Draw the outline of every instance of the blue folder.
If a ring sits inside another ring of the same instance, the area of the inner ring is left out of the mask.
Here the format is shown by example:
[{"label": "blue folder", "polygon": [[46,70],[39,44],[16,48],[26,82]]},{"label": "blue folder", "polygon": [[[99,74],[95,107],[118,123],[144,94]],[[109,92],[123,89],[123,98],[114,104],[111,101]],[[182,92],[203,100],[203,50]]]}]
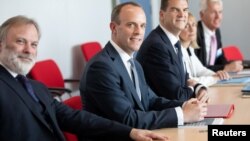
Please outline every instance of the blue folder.
[{"label": "blue folder", "polygon": [[246,84],[241,90],[243,92],[250,92],[250,84]]},{"label": "blue folder", "polygon": [[250,77],[237,77],[239,78],[234,78],[227,80],[222,80],[217,82],[217,84],[245,84],[250,82]]}]

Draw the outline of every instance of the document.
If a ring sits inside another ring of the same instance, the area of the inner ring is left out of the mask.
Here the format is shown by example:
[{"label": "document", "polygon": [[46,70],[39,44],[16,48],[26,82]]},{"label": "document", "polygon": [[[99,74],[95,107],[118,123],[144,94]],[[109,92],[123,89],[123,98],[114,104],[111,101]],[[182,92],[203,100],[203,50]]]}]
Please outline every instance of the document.
[{"label": "document", "polygon": [[204,117],[209,118],[227,118],[231,117],[232,113],[233,115],[234,108],[234,104],[215,104],[211,105],[208,105],[208,108],[207,115]]}]

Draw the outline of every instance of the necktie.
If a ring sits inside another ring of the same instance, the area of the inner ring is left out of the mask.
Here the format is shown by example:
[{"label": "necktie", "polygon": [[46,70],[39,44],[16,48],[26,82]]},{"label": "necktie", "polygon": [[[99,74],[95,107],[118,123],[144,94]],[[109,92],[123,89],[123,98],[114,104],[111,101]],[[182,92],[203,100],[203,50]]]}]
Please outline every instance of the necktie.
[{"label": "necktie", "polygon": [[133,58],[132,57],[129,61],[131,65],[131,73],[135,88],[136,88],[136,91],[139,98],[141,101],[141,93],[140,89],[138,76],[134,62]]},{"label": "necktie", "polygon": [[19,82],[20,82],[27,91],[32,98],[37,102],[39,101],[36,95],[35,94],[31,84],[28,79],[28,78],[22,75],[19,75],[16,77]]},{"label": "necktie", "polygon": [[211,43],[210,47],[211,45],[210,50],[210,60],[209,65],[214,65],[215,60],[216,56],[217,48],[217,42],[214,34],[212,37],[211,35]]},{"label": "necktie", "polygon": [[180,66],[181,66],[183,71],[185,72],[183,64],[183,59],[182,61],[183,55],[182,54],[180,42],[178,40],[176,44],[175,44],[177,55],[179,60]]},{"label": "necktie", "polygon": [[179,64],[181,72],[182,82],[183,86],[185,83],[185,73],[186,75],[184,68],[183,60],[182,59],[183,57],[181,49],[181,46],[179,41],[177,41],[175,45],[177,52],[176,50],[177,53]]}]

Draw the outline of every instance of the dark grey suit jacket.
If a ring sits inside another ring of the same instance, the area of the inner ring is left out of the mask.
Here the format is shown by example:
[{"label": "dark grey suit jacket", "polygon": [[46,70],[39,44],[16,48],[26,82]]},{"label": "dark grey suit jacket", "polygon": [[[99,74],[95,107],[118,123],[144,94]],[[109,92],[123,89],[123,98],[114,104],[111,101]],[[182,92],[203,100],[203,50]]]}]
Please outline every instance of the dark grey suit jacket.
[{"label": "dark grey suit jacket", "polygon": [[79,134],[82,140],[95,140],[103,141],[107,136],[111,137],[111,139],[117,137],[128,140],[129,135],[131,128],[120,124],[119,123],[110,121],[89,113],[85,111],[77,111],[70,108],[64,105],[51,97],[51,95],[46,87],[42,84],[36,81],[31,81],[33,87],[37,96],[44,107],[46,112],[45,113],[51,122],[50,126],[47,122],[46,122],[39,110],[38,105],[29,95],[26,91],[21,85],[5,68],[0,65],[0,134],[0,140],[3,141],[63,141],[65,140],[61,130],[67,131],[73,133]]},{"label": "dark grey suit jacket", "polygon": [[149,88],[145,81],[143,71],[139,63],[135,60],[135,65],[137,70],[139,79],[141,92],[142,96],[142,100],[140,101],[137,95],[135,88],[131,79],[123,63],[121,58],[118,53],[111,44],[112,43],[107,43],[104,49],[88,62],[81,80],[80,85],[80,91],[83,98],[86,110],[107,118],[118,121],[127,125],[138,128],[153,129],[168,127],[177,126],[177,116],[174,107],[179,106],[183,104],[182,102],[172,101],[156,96],[154,92]]},{"label": "dark grey suit jacket", "polygon": [[179,66],[184,65],[179,62],[175,51],[169,39],[159,25],[157,28],[152,31],[144,41],[142,45],[137,54],[137,59],[141,64],[143,68],[147,82],[154,92],[160,96],[165,97],[169,99],[175,99],[185,101],[195,96],[191,88],[190,89],[187,85],[188,73],[183,78],[183,69]]},{"label": "dark grey suit jacket", "polygon": [[[197,27],[197,42],[200,48],[195,50],[195,52],[198,58],[199,58],[203,65],[214,71],[216,71],[224,69],[224,65],[228,63],[224,57],[223,52],[222,55],[216,58],[215,63],[213,66],[209,65],[206,60],[207,56],[205,41],[205,39],[204,30],[202,26],[202,22],[200,21],[199,20]],[[218,28],[215,33],[217,41],[217,50],[221,48],[222,48],[221,36],[220,29]]]}]

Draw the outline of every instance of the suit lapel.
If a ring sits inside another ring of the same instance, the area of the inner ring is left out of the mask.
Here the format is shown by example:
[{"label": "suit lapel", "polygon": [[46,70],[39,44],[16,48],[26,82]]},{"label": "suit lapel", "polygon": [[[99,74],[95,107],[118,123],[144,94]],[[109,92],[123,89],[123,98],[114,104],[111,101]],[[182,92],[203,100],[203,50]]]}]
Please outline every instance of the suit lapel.
[{"label": "suit lapel", "polygon": [[17,80],[4,68],[0,65],[0,72],[4,73],[1,75],[0,76],[0,77],[4,78],[2,79],[15,93],[23,102],[25,104],[35,117],[47,127],[50,129],[47,123],[42,116],[36,104],[38,104],[31,98],[27,92]]},{"label": "suit lapel", "polygon": [[[51,107],[47,107],[50,106],[53,101],[51,101],[47,99],[46,98],[47,93],[41,93],[39,92],[43,92],[45,91],[40,88],[42,87],[36,87],[36,84],[35,86],[33,82],[32,84],[33,88],[37,90],[36,93],[36,94],[40,101],[40,104],[43,105],[44,109],[45,107],[44,111],[45,110],[48,117],[52,120],[50,124],[52,125],[50,126],[53,126],[56,130],[53,131],[58,133],[56,134],[60,134],[59,135],[60,138],[64,136],[63,135],[60,128],[58,127],[56,117],[54,115]],[[55,100],[53,99],[51,99],[51,100]],[[49,126],[48,127],[49,129]]]},{"label": "suit lapel", "polygon": [[141,109],[144,110],[144,108],[138,96],[135,88],[131,79],[130,78],[130,77],[122,60],[118,53],[110,43],[108,43],[107,48],[107,50],[109,54],[113,61],[114,65],[114,66],[117,71],[125,81],[126,84],[129,88],[132,94],[132,96],[134,100]]},{"label": "suit lapel", "polygon": [[[185,85],[185,78],[184,74],[185,76],[184,69],[184,65],[181,60],[181,62],[179,62],[179,59],[174,49],[176,47],[173,47],[172,44],[167,36],[161,28],[159,25],[156,29],[157,33],[158,32],[162,39],[165,43],[167,48],[169,48],[171,55],[172,53],[173,60],[177,65],[179,69],[178,69],[180,76],[181,76],[183,85]],[[180,51],[182,50],[177,50]],[[170,44],[171,46],[169,46]]]}]

